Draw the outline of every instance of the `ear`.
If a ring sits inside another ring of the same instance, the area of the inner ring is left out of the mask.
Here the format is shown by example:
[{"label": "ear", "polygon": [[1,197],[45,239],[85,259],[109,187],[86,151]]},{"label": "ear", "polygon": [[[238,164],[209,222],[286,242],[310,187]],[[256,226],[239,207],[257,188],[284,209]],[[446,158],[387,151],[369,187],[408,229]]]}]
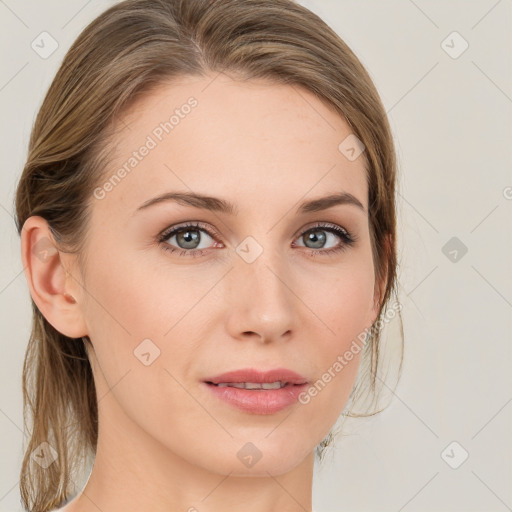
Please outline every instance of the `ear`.
[{"label": "ear", "polygon": [[387,275],[388,269],[389,255],[391,250],[392,244],[392,235],[388,233],[385,236],[383,240],[384,246],[384,253],[383,257],[385,258],[384,270],[383,271],[382,277],[379,281],[377,274],[375,279],[374,292],[372,314],[373,319],[372,324],[376,321],[379,312],[386,288],[388,279]]},{"label": "ear", "polygon": [[41,313],[56,330],[65,335],[72,338],[79,338],[88,334],[81,308],[83,294],[78,275],[74,275],[72,271],[75,256],[58,250],[57,245],[46,220],[39,216],[31,216],[24,223],[21,234],[21,252],[24,270],[31,296]]}]

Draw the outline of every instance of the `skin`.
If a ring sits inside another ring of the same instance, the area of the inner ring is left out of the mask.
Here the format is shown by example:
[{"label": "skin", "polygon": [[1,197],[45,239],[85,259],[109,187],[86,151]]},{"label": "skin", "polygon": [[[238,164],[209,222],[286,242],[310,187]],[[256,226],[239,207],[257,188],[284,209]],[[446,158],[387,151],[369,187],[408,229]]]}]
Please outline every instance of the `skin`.
[{"label": "skin", "polygon": [[[56,251],[43,262],[30,249],[43,238],[53,241],[44,218],[29,217],[22,232],[22,253],[31,295],[46,319],[61,332],[71,337],[89,336],[93,346],[89,351],[99,402],[99,442],[94,466],[85,490],[61,510],[68,512],[193,511],[258,512],[311,510],[314,450],[340,416],[352,389],[361,357],[358,353],[306,406],[299,403],[272,415],[257,415],[241,411],[219,400],[201,381],[207,377],[239,368],[290,368],[315,383],[348,348],[354,339],[377,318],[378,296],[370,243],[365,162],[363,156],[350,162],[337,147],[352,132],[346,121],[307,90],[258,80],[240,81],[223,74],[183,78],[149,93],[124,114],[117,137],[115,153],[107,179],[144,143],[155,127],[193,96],[199,104],[102,199],[91,198],[92,212],[87,239],[85,268],[79,268],[75,255]],[[177,235],[160,244],[157,235],[166,228],[190,221],[201,221],[215,237],[195,228],[207,253],[199,257],[181,256],[162,249],[166,243],[180,249]],[[239,210],[237,215],[209,211],[168,201],[137,211],[146,200],[170,191],[195,192],[230,200]],[[344,203],[316,213],[295,214],[299,202],[343,191],[353,194],[365,209]],[[331,255],[321,252],[345,242],[336,235],[315,227],[315,234],[328,236],[323,246],[313,245],[303,234],[318,221],[338,225],[357,237],[355,244]],[[254,262],[248,263],[234,250],[249,235],[264,249]],[[160,349],[160,356],[146,367],[133,352],[147,337]],[[236,454],[249,441],[263,454],[255,465],[248,469]]]}]

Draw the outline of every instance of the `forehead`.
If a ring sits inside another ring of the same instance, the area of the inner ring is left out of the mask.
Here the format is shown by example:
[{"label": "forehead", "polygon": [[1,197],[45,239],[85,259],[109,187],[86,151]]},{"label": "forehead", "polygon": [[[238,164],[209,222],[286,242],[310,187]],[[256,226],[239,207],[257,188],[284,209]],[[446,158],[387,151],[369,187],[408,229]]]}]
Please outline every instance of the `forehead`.
[{"label": "forehead", "polygon": [[260,209],[264,198],[266,206],[278,205],[281,212],[285,201],[291,205],[304,198],[342,191],[353,193],[367,207],[366,162],[364,154],[352,161],[340,150],[340,145],[353,131],[341,115],[306,89],[296,86],[272,83],[264,80],[235,80],[223,74],[200,77],[183,77],[158,87],[140,97],[117,121],[112,157],[99,186],[109,190],[99,208],[134,209],[152,196],[169,191],[191,191],[213,196],[228,197],[230,201],[240,205],[239,211],[253,206]]}]

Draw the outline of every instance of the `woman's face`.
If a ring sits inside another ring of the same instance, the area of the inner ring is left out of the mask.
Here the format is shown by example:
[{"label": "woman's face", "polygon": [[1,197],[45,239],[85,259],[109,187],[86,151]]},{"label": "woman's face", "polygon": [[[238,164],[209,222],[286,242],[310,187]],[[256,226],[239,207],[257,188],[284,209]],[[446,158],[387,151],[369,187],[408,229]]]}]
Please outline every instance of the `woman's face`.
[{"label": "woman's face", "polygon": [[[370,244],[365,159],[351,136],[349,125],[312,94],[300,88],[257,81],[235,81],[223,74],[183,79],[178,83],[163,86],[144,97],[119,120],[114,158],[91,198],[92,212],[86,244],[86,260],[79,303],[94,350],[91,355],[99,399],[100,428],[114,436],[132,435],[133,444],[142,438],[192,464],[219,473],[241,475],[283,474],[304,460],[329,431],[344,408],[354,383],[361,354],[352,343],[377,318],[374,297],[375,277]],[[290,369],[310,383],[301,388],[301,400],[280,408],[270,399],[285,402],[294,388],[285,391],[243,390],[204,382],[223,373],[241,369],[271,370],[279,368]],[[302,204],[337,194],[350,194],[356,200],[335,202],[302,209]],[[165,194],[201,195],[216,199],[162,199]],[[223,393],[243,401],[235,403],[219,398]],[[188,224],[194,225],[175,234],[168,231]],[[319,380],[318,392],[307,392]],[[234,210],[219,208],[229,202]]]}]

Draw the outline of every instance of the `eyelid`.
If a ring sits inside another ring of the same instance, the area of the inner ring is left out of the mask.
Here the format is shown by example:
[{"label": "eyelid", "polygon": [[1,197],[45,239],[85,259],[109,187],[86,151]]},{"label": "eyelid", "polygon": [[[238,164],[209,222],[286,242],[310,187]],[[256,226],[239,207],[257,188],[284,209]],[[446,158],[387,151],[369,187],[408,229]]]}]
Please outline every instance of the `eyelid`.
[{"label": "eyelid", "polygon": [[202,230],[206,231],[209,236],[214,237],[220,238],[220,234],[216,230],[210,226],[200,221],[191,221],[171,226],[164,229],[158,236],[158,240],[162,241],[168,238],[172,234],[181,230],[189,228],[193,228]]},{"label": "eyelid", "polygon": [[307,232],[319,228],[317,229],[327,228],[331,228],[337,231],[340,230],[345,234],[350,237],[351,235],[349,231],[345,228],[337,224],[325,221],[317,221],[310,225],[308,225],[299,229],[294,236],[296,238],[302,235]]}]

